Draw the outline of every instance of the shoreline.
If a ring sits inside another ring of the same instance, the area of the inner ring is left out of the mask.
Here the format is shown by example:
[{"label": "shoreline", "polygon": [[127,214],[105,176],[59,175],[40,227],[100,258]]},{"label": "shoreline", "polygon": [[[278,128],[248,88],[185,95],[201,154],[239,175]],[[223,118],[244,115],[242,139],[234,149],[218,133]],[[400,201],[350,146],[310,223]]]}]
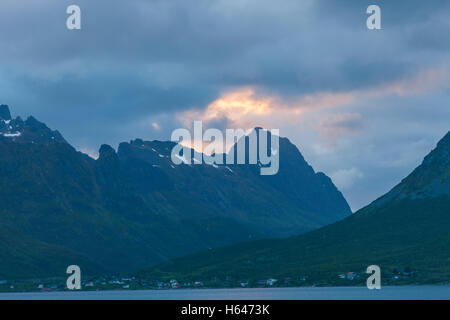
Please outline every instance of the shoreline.
[{"label": "shoreline", "polygon": [[450,300],[450,285],[405,285],[403,286],[385,286],[378,290],[370,290],[363,286],[335,287],[294,287],[262,288],[239,288],[219,289],[203,288],[198,290],[190,289],[160,290],[156,289],[140,290],[116,290],[94,291],[63,291],[41,292],[22,292],[0,293],[0,300],[381,300],[430,300]]}]

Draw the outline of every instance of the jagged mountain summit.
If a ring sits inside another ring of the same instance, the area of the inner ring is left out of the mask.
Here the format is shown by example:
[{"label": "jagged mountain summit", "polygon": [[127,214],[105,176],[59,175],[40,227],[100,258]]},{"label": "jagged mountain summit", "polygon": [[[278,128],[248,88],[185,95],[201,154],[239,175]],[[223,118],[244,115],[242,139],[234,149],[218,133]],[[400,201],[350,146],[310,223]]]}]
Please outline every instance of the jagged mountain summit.
[{"label": "jagged mountain summit", "polygon": [[401,274],[403,283],[448,283],[450,274],[450,131],[444,137],[416,169],[389,192],[352,215],[342,220],[306,234],[285,239],[253,241],[207,251],[172,260],[143,271],[140,276],[159,279],[170,277],[181,280],[218,278],[223,279],[230,276],[234,279],[249,280],[290,277],[300,274],[309,279],[310,283],[321,283],[325,285],[341,285],[350,283],[339,280],[338,275],[353,272],[359,272],[361,285],[367,279],[366,268],[371,265],[380,265],[384,282],[395,283],[392,270],[410,270],[407,275]]},{"label": "jagged mountain summit", "polygon": [[64,275],[65,269],[70,264],[79,264],[86,273],[113,272],[130,272],[184,254],[252,239],[288,236],[309,231],[347,216],[351,213],[348,204],[329,178],[322,173],[316,173],[287,138],[280,138],[280,170],[276,176],[260,176],[258,165],[174,165],[169,157],[174,142],[134,140],[120,144],[117,152],[109,145],[102,145],[97,161],[76,150],[59,134],[31,116],[24,121],[19,118],[12,119],[8,107],[0,106],[0,115],[0,258],[0,278],[30,277]]},{"label": "jagged mountain summit", "polygon": [[0,138],[6,138],[14,142],[23,143],[53,143],[51,142],[60,143],[66,143],[66,141],[58,131],[54,131],[50,129],[44,124],[40,122],[31,116],[24,121],[19,117],[12,119],[10,114],[9,107],[5,105],[0,105]]},{"label": "jagged mountain summit", "polygon": [[7,105],[0,105],[0,120],[7,121],[11,120],[11,116],[9,108]]}]

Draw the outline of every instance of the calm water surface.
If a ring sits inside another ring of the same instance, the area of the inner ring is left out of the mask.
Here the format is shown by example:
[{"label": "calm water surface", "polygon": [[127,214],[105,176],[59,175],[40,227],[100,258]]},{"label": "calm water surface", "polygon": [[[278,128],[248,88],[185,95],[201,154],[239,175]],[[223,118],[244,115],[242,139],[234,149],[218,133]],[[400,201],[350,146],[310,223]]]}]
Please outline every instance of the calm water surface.
[{"label": "calm water surface", "polygon": [[360,300],[374,300],[378,299],[401,300],[424,300],[429,299],[450,300],[450,286],[410,286],[382,287],[381,290],[369,290],[364,287],[344,287],[294,288],[259,288],[237,289],[188,289],[166,290],[110,291],[79,292],[11,293],[0,293],[0,300],[112,300],[225,300],[229,299],[238,300],[299,300],[308,299],[333,300],[340,299],[351,300],[355,299]]}]

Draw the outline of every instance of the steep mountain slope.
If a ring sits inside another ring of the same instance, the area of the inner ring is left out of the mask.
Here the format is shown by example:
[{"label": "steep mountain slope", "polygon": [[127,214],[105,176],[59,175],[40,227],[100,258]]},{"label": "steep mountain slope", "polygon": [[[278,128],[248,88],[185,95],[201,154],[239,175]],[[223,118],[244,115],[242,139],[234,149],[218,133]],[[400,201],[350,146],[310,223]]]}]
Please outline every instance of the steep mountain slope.
[{"label": "steep mountain slope", "polygon": [[334,282],[338,274],[351,271],[362,272],[371,264],[379,265],[383,273],[392,277],[393,268],[408,268],[417,271],[418,277],[409,280],[419,282],[448,282],[450,277],[450,132],[437,144],[437,146],[412,173],[388,193],[348,218],[304,235],[286,239],[254,241],[212,250],[172,260],[144,271],[140,274],[151,278],[204,279],[232,277],[236,279],[261,279],[271,277],[295,277],[299,275],[307,275],[311,280]]},{"label": "steep mountain slope", "polygon": [[3,266],[0,270],[0,278],[28,277],[62,274],[66,271],[61,265],[78,264],[85,270],[96,272],[128,272],[184,254],[254,238],[287,236],[308,231],[347,216],[351,211],[342,195],[324,174],[314,172],[295,147],[286,139],[280,140],[282,160],[289,164],[280,168],[280,179],[259,176],[259,165],[238,166],[184,165],[174,166],[169,155],[175,143],[169,142],[133,140],[129,143],[121,143],[117,152],[108,145],[101,146],[97,161],[77,151],[58,133],[32,117],[24,121],[20,118],[12,119],[7,106],[0,106],[0,216],[1,236],[9,241],[0,242],[0,254]]}]

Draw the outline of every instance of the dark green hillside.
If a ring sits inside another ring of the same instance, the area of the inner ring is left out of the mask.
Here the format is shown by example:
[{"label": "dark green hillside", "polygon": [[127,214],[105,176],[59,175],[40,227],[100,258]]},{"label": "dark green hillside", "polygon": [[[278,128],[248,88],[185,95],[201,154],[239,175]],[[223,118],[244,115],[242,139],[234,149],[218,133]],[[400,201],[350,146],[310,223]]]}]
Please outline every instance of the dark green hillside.
[{"label": "dark green hillside", "polygon": [[8,106],[1,105],[0,110],[0,240],[0,278],[32,278],[38,276],[61,276],[69,264],[85,265],[84,271],[94,273],[115,272],[128,273],[185,254],[257,238],[287,236],[312,230],[342,218],[350,214],[349,206],[339,191],[324,174],[314,172],[294,145],[284,138],[280,142],[285,165],[280,169],[280,180],[260,176],[258,165],[241,166],[173,165],[170,155],[174,143],[170,142],[134,140],[128,143],[121,143],[117,151],[106,145],[101,146],[99,158],[95,160],[75,150],[60,134],[32,117],[24,120],[18,117],[12,120]]},{"label": "dark green hillside", "polygon": [[172,260],[142,272],[144,276],[151,278],[206,279],[231,277],[239,280],[290,277],[306,275],[315,282],[325,281],[330,284],[336,283],[338,274],[352,271],[361,273],[371,264],[379,264],[385,276],[392,277],[393,268],[408,268],[417,272],[406,281],[422,283],[450,282],[450,134],[449,132],[439,143],[436,149],[431,152],[417,169],[390,192],[346,219],[307,234],[287,239],[255,241],[212,250]]},{"label": "dark green hillside", "polygon": [[48,277],[49,274],[61,277],[67,276],[65,272],[67,267],[72,264],[77,263],[86,274],[93,274],[106,271],[100,266],[95,264],[87,257],[79,253],[60,246],[49,244],[30,237],[16,231],[12,232],[6,227],[2,226],[0,229],[0,274],[2,278],[12,278],[16,279],[25,278],[35,278]]}]

